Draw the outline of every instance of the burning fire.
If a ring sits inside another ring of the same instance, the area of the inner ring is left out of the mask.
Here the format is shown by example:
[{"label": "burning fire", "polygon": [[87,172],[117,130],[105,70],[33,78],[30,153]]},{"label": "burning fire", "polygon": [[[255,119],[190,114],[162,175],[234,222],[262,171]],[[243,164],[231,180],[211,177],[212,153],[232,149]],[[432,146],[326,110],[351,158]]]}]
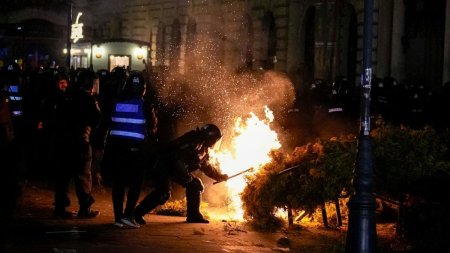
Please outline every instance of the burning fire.
[{"label": "burning fire", "polygon": [[[246,119],[239,117],[235,120],[234,130],[231,137],[231,141],[228,147],[221,147],[217,150],[211,150],[210,154],[212,163],[217,164],[223,172],[231,176],[247,169],[253,168],[250,173],[257,173],[259,169],[271,160],[269,155],[270,151],[279,149],[281,145],[278,139],[277,133],[270,128],[270,123],[274,120],[273,112],[265,105],[265,119],[259,119],[252,111]],[[243,214],[240,193],[244,190],[246,183],[243,174],[233,178],[225,182],[228,190],[228,196],[230,196],[230,207],[226,218],[241,220],[243,219]]]}]

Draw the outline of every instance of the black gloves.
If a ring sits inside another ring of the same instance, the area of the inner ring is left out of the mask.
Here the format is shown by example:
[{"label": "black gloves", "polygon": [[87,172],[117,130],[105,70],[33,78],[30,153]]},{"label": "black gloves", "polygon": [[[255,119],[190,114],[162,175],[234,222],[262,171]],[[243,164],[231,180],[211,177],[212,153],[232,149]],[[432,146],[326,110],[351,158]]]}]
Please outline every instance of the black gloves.
[{"label": "black gloves", "polygon": [[227,181],[229,178],[230,177],[226,174],[221,174],[219,177],[218,181]]}]

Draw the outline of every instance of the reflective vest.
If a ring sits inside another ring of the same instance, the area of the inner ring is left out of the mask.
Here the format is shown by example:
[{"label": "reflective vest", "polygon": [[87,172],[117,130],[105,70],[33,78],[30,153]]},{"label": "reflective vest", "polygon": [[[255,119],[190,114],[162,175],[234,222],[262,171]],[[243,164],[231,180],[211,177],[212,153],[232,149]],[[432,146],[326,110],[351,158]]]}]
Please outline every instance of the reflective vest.
[{"label": "reflective vest", "polygon": [[8,86],[8,90],[7,90],[9,102],[10,102],[10,106],[11,112],[14,117],[20,116],[23,114],[22,107],[22,100],[23,98],[21,94],[20,86],[17,84],[13,85]]},{"label": "reflective vest", "polygon": [[112,113],[112,124],[109,135],[114,137],[121,138],[131,139],[136,140],[144,140],[146,136],[146,121],[143,108],[143,99],[131,99],[131,100],[116,102]]}]

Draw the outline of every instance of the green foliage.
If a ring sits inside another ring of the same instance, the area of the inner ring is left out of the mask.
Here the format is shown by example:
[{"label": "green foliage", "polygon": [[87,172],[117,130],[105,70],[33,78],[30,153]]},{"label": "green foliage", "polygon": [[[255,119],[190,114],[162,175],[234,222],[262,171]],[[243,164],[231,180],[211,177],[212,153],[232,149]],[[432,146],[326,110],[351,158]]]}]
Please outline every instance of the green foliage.
[{"label": "green foliage", "polygon": [[[421,252],[437,252],[443,245],[447,245],[448,232],[446,228],[450,225],[448,214],[450,210],[450,144],[450,131],[439,133],[428,127],[419,130],[402,127],[396,127],[381,123],[370,133],[373,141],[372,155],[375,186],[374,191],[379,195],[400,201],[399,222],[397,231],[411,241],[413,246]],[[318,140],[297,148],[289,155],[279,153],[273,154],[273,161],[261,169],[260,173],[247,178],[248,184],[242,195],[245,218],[257,226],[263,228],[273,228],[281,225],[280,220],[275,217],[276,208],[291,208],[295,210],[305,210],[312,213],[322,204],[333,201],[344,192],[353,192],[351,181],[356,160],[357,142],[354,135],[326,140]],[[286,173],[278,173],[293,166],[298,166]]]},{"label": "green foliage", "polygon": [[[273,161],[261,169],[260,173],[248,178],[248,184],[241,196],[243,203],[245,218],[249,220],[256,226],[271,228],[281,224],[275,216],[276,208],[284,208],[303,209],[312,214],[317,207],[325,202],[336,199],[344,191],[348,191],[351,186],[351,179],[356,153],[356,139],[352,136],[346,136],[338,139],[318,140],[314,143],[309,143],[301,147],[297,147],[291,155],[273,154]],[[299,166],[286,173],[278,174],[283,170],[293,166]]]},{"label": "green foliage", "polygon": [[[285,208],[302,209],[312,213],[319,205],[337,198],[343,192],[352,192],[351,180],[356,158],[357,143],[354,135],[327,140],[318,140],[314,143],[309,143],[301,147],[297,147],[292,154],[287,155],[279,153],[273,155],[273,161],[261,169],[260,173],[248,178],[248,184],[242,195],[244,206],[244,213],[247,218],[262,226],[267,222],[273,222],[276,208]],[[449,132],[439,134],[431,128],[426,128],[418,130],[381,124],[372,132],[373,146],[373,164],[376,186],[375,190],[378,194],[396,199],[405,194],[420,194],[424,197],[436,196],[436,191],[430,190],[427,194],[427,189],[433,189],[427,185],[430,179],[444,175],[448,176],[450,171],[449,150],[450,136]],[[295,165],[299,167],[287,173],[277,175],[280,171]],[[425,190],[418,190],[418,186],[424,186]]]},{"label": "green foliage", "polygon": [[374,143],[373,158],[374,156],[374,170],[376,186],[376,192],[396,199],[400,198],[402,195],[416,191],[418,187],[417,183],[425,178],[431,177],[441,173],[447,176],[450,171],[450,164],[448,160],[448,149],[449,143],[448,133],[438,134],[433,128],[425,128],[421,130],[415,130],[408,128],[383,125],[372,132]]},{"label": "green foliage", "polygon": [[374,170],[376,177],[376,191],[385,196],[399,200],[401,205],[397,227],[400,236],[408,240],[416,252],[442,252],[442,248],[447,248],[449,233],[447,228],[450,224],[448,216],[450,209],[450,197],[448,193],[450,189],[450,155],[449,150],[450,138],[450,130],[439,134],[431,128],[426,128],[418,130],[394,127],[381,124],[379,128],[373,132],[374,146]]}]

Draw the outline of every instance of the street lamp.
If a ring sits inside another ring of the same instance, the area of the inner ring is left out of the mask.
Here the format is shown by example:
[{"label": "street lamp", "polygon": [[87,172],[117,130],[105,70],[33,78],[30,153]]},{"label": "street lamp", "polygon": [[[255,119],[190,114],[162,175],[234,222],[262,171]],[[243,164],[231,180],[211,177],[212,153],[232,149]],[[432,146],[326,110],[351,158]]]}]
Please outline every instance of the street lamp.
[{"label": "street lamp", "polygon": [[371,63],[372,59],[373,5],[373,0],[364,0],[364,30],[363,53],[363,67],[361,91],[361,125],[358,143],[358,152],[353,182],[355,189],[355,193],[350,196],[349,207],[349,220],[345,253],[373,253],[375,250],[376,232],[375,215],[375,198],[373,194],[373,178],[372,145],[370,134],[370,96],[371,88],[372,68]]}]

